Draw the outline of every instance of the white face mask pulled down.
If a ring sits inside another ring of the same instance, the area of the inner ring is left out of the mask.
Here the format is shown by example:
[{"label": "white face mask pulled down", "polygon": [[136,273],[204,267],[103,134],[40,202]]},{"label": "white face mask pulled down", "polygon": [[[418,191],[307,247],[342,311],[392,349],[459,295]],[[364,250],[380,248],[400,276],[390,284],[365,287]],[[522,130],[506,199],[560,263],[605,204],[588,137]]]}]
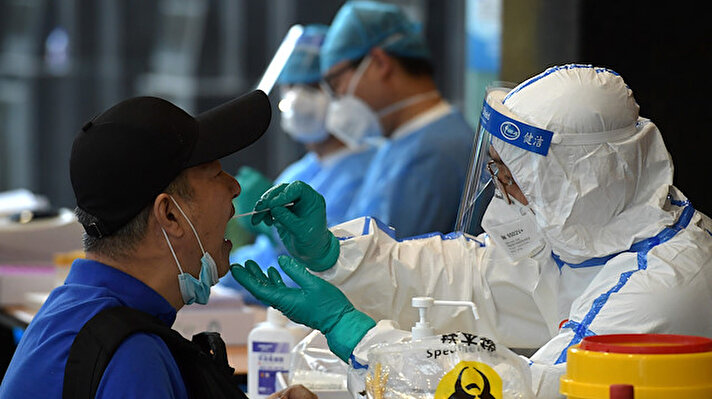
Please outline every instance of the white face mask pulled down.
[{"label": "white face mask pulled down", "polygon": [[183,271],[178,259],[165,230],[161,229],[166,240],[180,272],[178,276],[179,286],[183,301],[187,305],[194,303],[207,304],[210,293],[210,288],[218,282],[219,278],[216,263],[209,253],[205,250],[195,229],[190,220],[172,196],[169,196],[190,226],[197,240],[203,255],[201,259],[200,279],[198,280],[190,274]]},{"label": "white face mask pulled down", "polygon": [[538,229],[534,213],[529,207],[522,204],[512,197],[512,204],[507,204],[500,192],[496,194],[492,199],[483,216],[481,226],[494,242],[497,247],[501,248],[513,263],[536,254],[544,248],[545,242],[541,233]]},{"label": "white face mask pulled down", "polygon": [[329,105],[329,99],[328,95],[319,89],[301,85],[297,85],[285,90],[279,103],[279,108],[281,112],[281,125],[284,131],[295,140],[301,143],[306,144],[319,142],[324,140],[329,136],[325,124],[326,113]]},{"label": "white face mask pulled down", "polygon": [[326,126],[327,130],[342,141],[350,148],[359,148],[369,144],[373,145],[383,141],[383,134],[380,119],[392,113],[417,103],[440,96],[437,90],[414,95],[401,100],[375,112],[362,100],[354,94],[360,80],[371,62],[371,56],[365,56],[350,79],[346,94],[330,101],[326,117]]}]

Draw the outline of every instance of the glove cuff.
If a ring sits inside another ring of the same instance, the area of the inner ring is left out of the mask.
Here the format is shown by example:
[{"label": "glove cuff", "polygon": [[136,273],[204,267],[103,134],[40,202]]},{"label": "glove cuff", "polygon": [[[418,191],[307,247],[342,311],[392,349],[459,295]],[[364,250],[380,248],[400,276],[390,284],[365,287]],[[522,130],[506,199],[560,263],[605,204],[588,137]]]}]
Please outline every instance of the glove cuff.
[{"label": "glove cuff", "polygon": [[345,362],[347,362],[354,349],[369,330],[376,325],[375,321],[370,317],[362,312],[354,310],[343,315],[334,327],[325,335],[328,345],[332,352]]},{"label": "glove cuff", "polygon": [[322,272],[332,267],[337,261],[339,256],[340,250],[340,244],[338,239],[334,235],[331,231],[327,230],[329,237],[329,244],[324,256],[318,258],[311,261],[304,261],[308,266],[310,270],[317,272]]}]

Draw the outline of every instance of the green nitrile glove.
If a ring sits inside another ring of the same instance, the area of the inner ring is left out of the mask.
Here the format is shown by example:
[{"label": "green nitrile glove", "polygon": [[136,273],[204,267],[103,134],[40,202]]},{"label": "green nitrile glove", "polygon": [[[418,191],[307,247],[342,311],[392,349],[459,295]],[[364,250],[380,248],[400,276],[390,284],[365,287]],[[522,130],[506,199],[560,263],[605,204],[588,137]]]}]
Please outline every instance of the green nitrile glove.
[{"label": "green nitrile glove", "polygon": [[[258,213],[252,216],[252,224],[258,224],[263,222],[269,226],[274,225],[284,245],[290,253],[305,263],[309,269],[316,271],[325,271],[334,265],[338,259],[340,245],[338,240],[327,228],[325,199],[307,184],[299,181],[288,184],[280,184],[265,192],[255,206],[255,211],[270,209],[269,211]],[[288,207],[283,206],[291,202],[295,204]]]},{"label": "green nitrile glove", "polygon": [[319,330],[326,336],[330,349],[340,358],[346,362],[356,346],[363,337],[376,323],[372,318],[354,308],[352,304],[338,288],[307,271],[304,264],[293,258],[286,256],[280,256],[278,261],[282,269],[300,288],[288,288],[282,280],[278,271],[273,267],[268,268],[267,277],[254,261],[248,260],[243,267],[236,264],[231,266],[231,273],[236,280],[262,302],[279,310],[291,320]]},{"label": "green nitrile glove", "polygon": [[[233,200],[237,215],[253,211],[255,205],[262,195],[273,186],[273,182],[267,178],[258,171],[248,166],[244,166],[239,169],[235,178],[241,186],[241,191],[238,197]],[[271,236],[271,228],[263,224],[253,225],[250,221],[248,217],[237,218],[238,223],[245,229],[255,235],[264,234]]]}]

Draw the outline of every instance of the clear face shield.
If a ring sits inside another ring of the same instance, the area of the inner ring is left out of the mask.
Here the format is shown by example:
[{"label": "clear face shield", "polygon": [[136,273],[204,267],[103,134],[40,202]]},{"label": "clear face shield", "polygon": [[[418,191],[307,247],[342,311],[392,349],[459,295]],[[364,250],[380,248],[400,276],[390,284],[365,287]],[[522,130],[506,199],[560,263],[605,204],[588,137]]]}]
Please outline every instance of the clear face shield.
[{"label": "clear face shield", "polygon": [[283,39],[256,87],[257,90],[260,90],[269,95],[293,52],[294,52],[298,41],[304,31],[304,27],[298,24],[291,27]]},{"label": "clear face shield", "polygon": [[267,67],[257,87],[267,94],[271,94],[276,84],[279,94],[278,108],[282,130],[298,142],[305,144],[316,143],[327,139],[329,135],[325,126],[326,113],[329,103],[328,95],[319,87],[318,83],[321,79],[319,68],[319,52],[326,33],[326,27],[316,26],[303,27],[297,24],[289,29]]},{"label": "clear face shield", "polygon": [[456,222],[455,230],[474,235],[483,233],[482,219],[491,200],[496,195],[508,205],[513,204],[513,198],[507,193],[507,186],[515,183],[512,177],[507,171],[501,160],[492,158],[490,150],[491,143],[494,137],[506,143],[540,155],[546,156],[554,132],[537,128],[521,121],[504,106],[503,100],[514,87],[513,83],[497,82],[487,88],[472,154]]},{"label": "clear face shield", "polygon": [[[484,231],[481,225],[481,220],[488,205],[494,195],[507,194],[500,180],[494,177],[499,177],[499,168],[490,155],[489,150],[491,139],[491,135],[481,116],[478,126],[469,163],[469,167],[455,225],[455,231],[459,231],[474,235],[478,235]],[[502,82],[496,82],[487,87],[484,101],[483,110],[492,92],[498,90],[507,93],[514,87],[514,83]]]}]

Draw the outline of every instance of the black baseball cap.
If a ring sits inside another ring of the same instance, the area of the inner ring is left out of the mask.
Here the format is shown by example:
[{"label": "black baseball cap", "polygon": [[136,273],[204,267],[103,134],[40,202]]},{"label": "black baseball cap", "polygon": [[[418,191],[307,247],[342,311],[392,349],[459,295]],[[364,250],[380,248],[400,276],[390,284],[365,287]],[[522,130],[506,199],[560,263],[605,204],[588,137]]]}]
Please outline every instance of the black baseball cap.
[{"label": "black baseball cap", "polygon": [[252,144],[267,130],[271,116],[271,106],[267,96],[263,91],[256,90],[193,117],[177,106],[163,99],[154,97],[135,97],[120,102],[85,124],[74,140],[70,161],[70,176],[78,207],[91,217],[83,226],[88,235],[95,237],[109,236],[127,223],[156,198],[184,169],[224,157]]}]

